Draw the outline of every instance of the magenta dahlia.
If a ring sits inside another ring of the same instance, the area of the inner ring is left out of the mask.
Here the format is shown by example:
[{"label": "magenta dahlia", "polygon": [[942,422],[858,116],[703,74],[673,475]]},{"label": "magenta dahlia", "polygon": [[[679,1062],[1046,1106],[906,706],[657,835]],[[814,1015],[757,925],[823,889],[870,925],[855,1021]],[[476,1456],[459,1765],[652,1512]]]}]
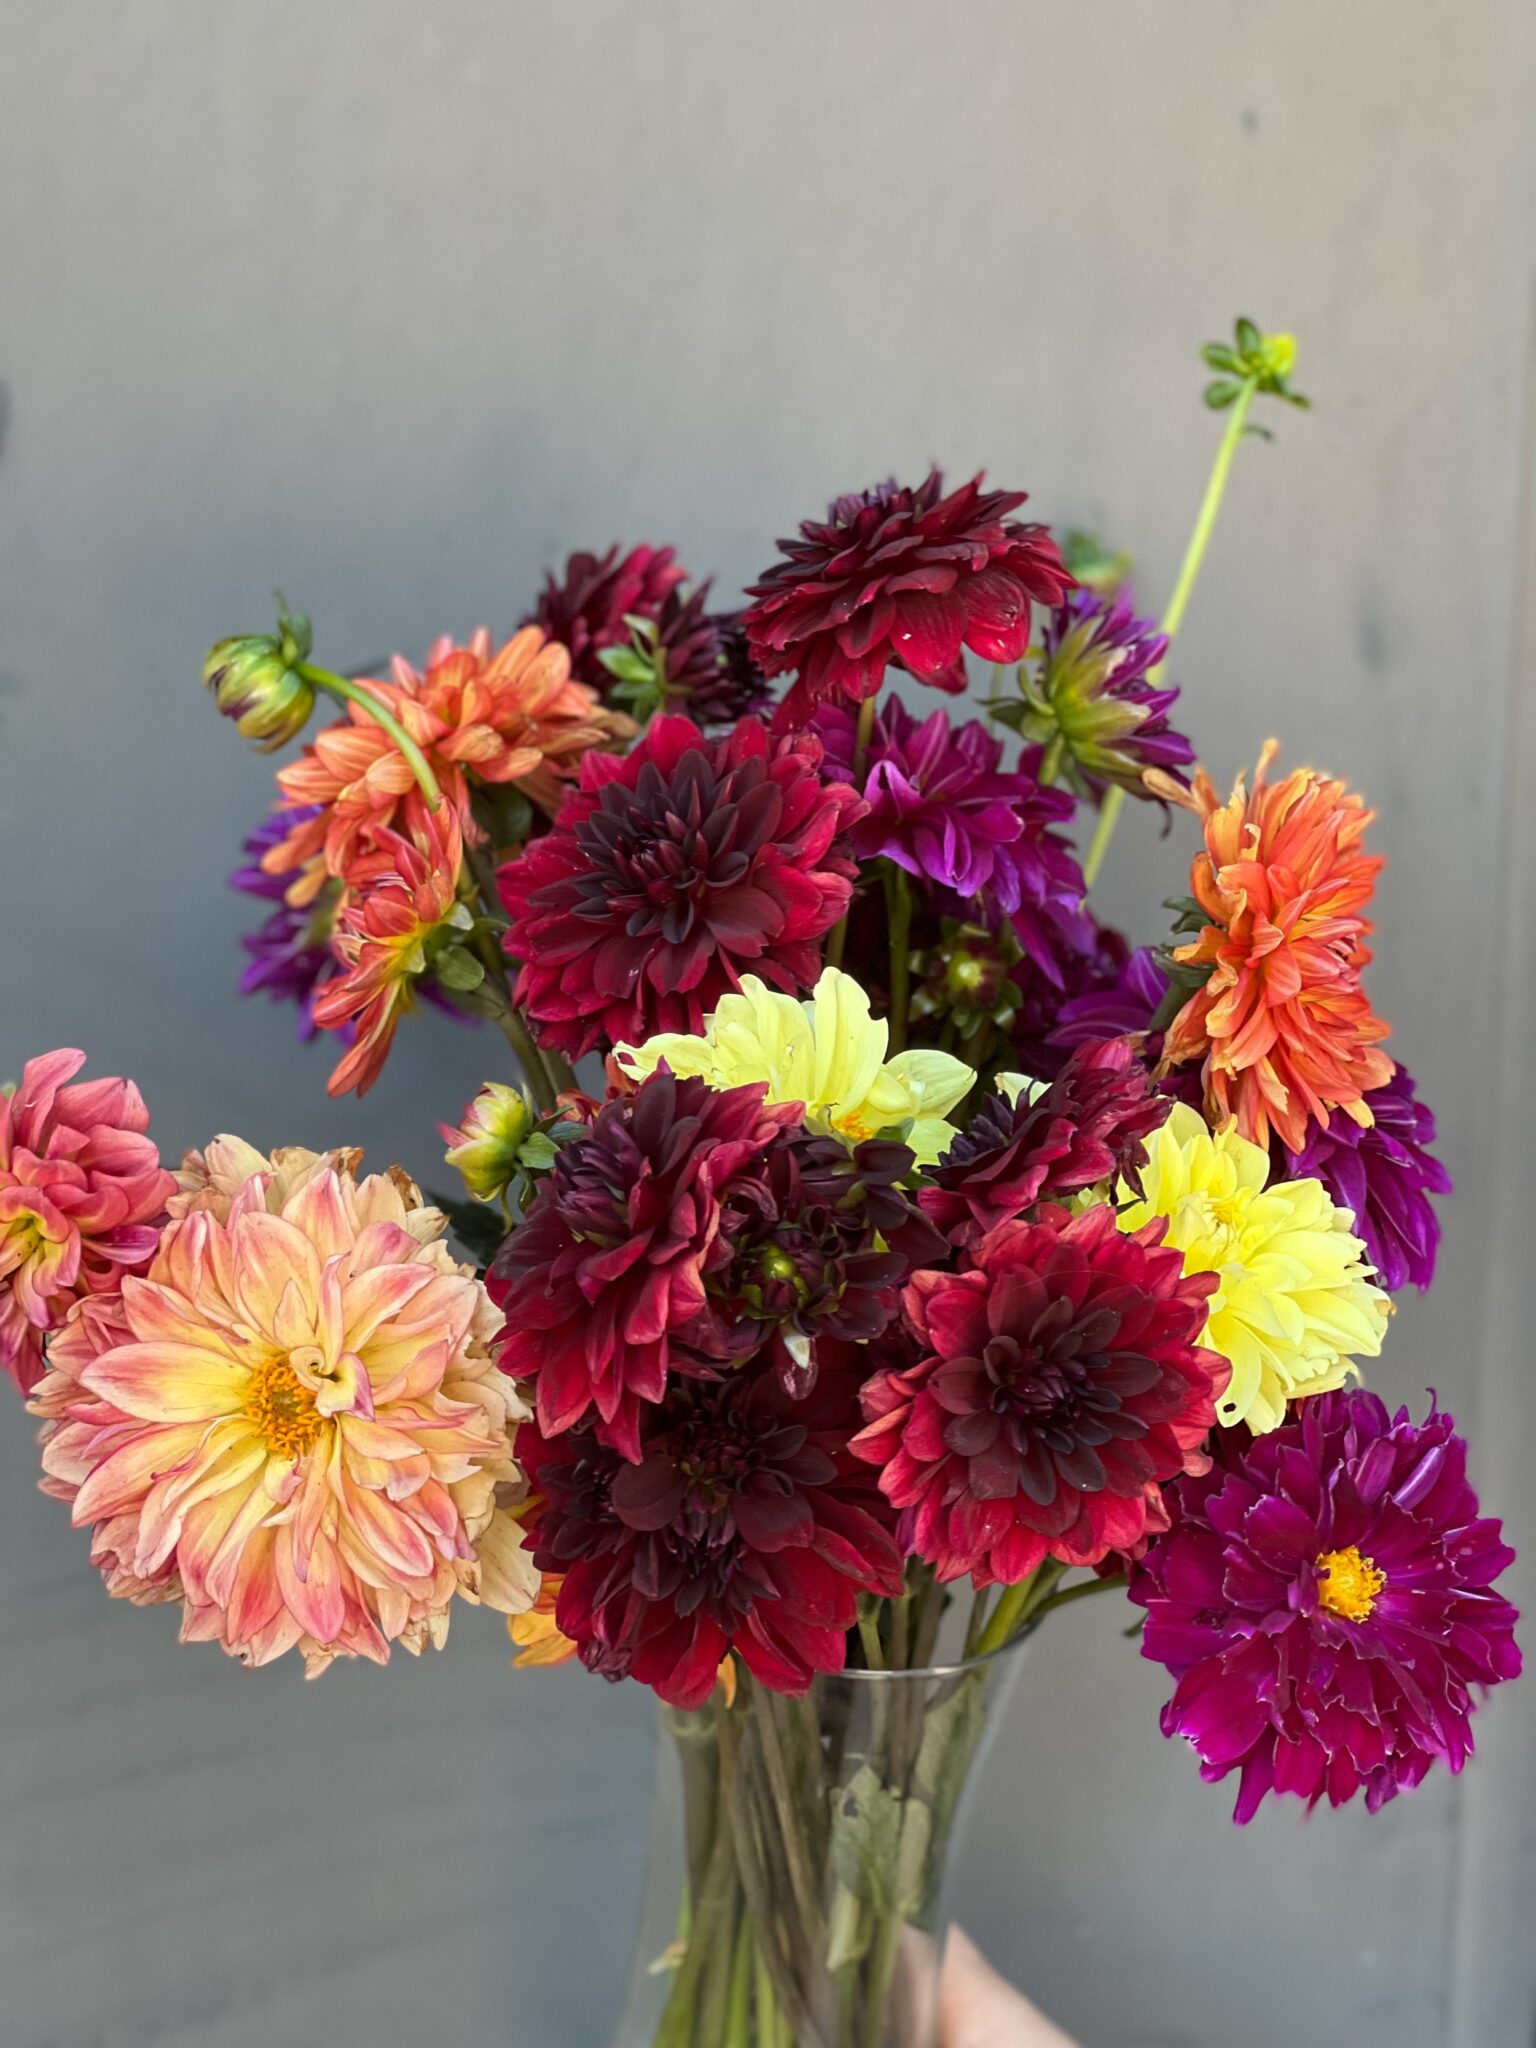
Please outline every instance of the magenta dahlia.
[{"label": "magenta dahlia", "polygon": [[663,1070],[599,1110],[585,1135],[565,1143],[520,1226],[503,1241],[486,1276],[491,1296],[507,1320],[499,1363],[511,1376],[532,1382],[539,1427],[553,1437],[594,1415],[596,1431],[628,1460],[639,1457],[642,1411],[664,1398],[672,1372],[707,1370],[725,1354],[704,1289],[705,1268],[721,1256],[722,1194],[739,1174],[761,1161],[776,1133],[798,1119],[798,1105],[765,1106],[763,1085],[717,1091],[698,1079],[679,1080]]},{"label": "magenta dahlia", "polygon": [[698,1707],[709,1697],[723,1658],[733,1650],[757,1680],[777,1692],[803,1694],[816,1673],[842,1670],[860,1593],[894,1596],[903,1588],[902,1562],[874,1476],[849,1454],[849,1434],[857,1419],[856,1377],[842,1371],[825,1373],[808,1399],[792,1400],[772,1370],[746,1368],[720,1382],[678,1382],[663,1407],[649,1414],[638,1457],[627,1464],[586,1427],[552,1437],[533,1424],[519,1431],[518,1453],[541,1504],[531,1536],[538,1568],[561,1579],[555,1619],[589,1668],[612,1679],[637,1677],[678,1708]]},{"label": "magenta dahlia", "polygon": [[1084,1044],[1071,1055],[1057,1077],[1031,1100],[1027,1089],[1011,1102],[1001,1093],[988,1098],[936,1167],[930,1168],[921,1206],[955,1244],[967,1245],[1041,1201],[1063,1198],[1101,1181],[1123,1178],[1139,1193],[1146,1138],[1166,1120],[1172,1100],[1158,1091],[1133,1041],[1122,1038]]},{"label": "magenta dahlia", "polygon": [[776,990],[793,993],[813,985],[821,969],[820,941],[848,907],[855,869],[841,837],[863,808],[852,789],[821,777],[822,744],[809,734],[773,738],[758,721],[744,720],[723,738],[708,738],[685,717],[659,717],[628,757],[590,752],[550,831],[499,871],[501,897],[510,919],[506,948],[520,964],[515,997],[542,1040],[573,1058],[615,1041],[639,1042],[660,1031],[699,1033],[705,1016],[750,971]]},{"label": "magenta dahlia", "polygon": [[1215,1419],[1215,1401],[1228,1376],[1227,1362],[1199,1345],[1216,1276],[1184,1273],[1182,1254],[1161,1244],[1162,1218],[1134,1233],[1122,1233],[1108,1204],[1072,1216],[1048,1206],[1036,1222],[1006,1222],[976,1245],[968,1271],[916,1273],[905,1294],[906,1311],[922,1352],[915,1365],[876,1373],[862,1390],[866,1427],[854,1440],[854,1452],[881,1468],[880,1488],[901,1514],[897,1539],[934,1564],[942,1581],[972,1575],[977,1585],[1019,1583],[1050,1556],[1072,1565],[1093,1565],[1109,1553],[1135,1550],[1149,1531],[1164,1527],[1161,1485],[1204,1462],[1200,1447]]},{"label": "magenta dahlia", "polygon": [[671,547],[640,546],[621,554],[617,544],[600,557],[583,551],[570,555],[560,576],[548,573],[534,610],[519,624],[539,626],[548,639],[561,643],[570,655],[571,677],[606,693],[611,679],[599,657],[605,649],[626,646],[631,638],[630,618],[655,619],[669,594],[688,578]]},{"label": "magenta dahlia", "polygon": [[899,664],[923,681],[956,694],[965,688],[963,647],[997,663],[1020,661],[1029,643],[1032,603],[1058,605],[1073,581],[1047,528],[1006,517],[1026,501],[1024,492],[984,492],[981,474],[947,496],[937,468],[915,489],[891,483],[834,501],[825,520],[803,523],[799,538],[779,541],[783,556],[748,593],[754,599],[744,623],[758,666],[768,677],[797,670],[797,679],[778,713],[782,724],[802,724],[816,704],[833,698],[856,703],[876,694],[887,666]]},{"label": "magenta dahlia", "polygon": [[1495,1520],[1484,1518],[1466,1476],[1466,1445],[1434,1403],[1421,1426],[1364,1391],[1347,1391],[1306,1399],[1292,1420],[1258,1438],[1226,1432],[1214,1467],[1169,1489],[1173,1528],[1151,1545],[1132,1577],[1130,1597],[1147,1609],[1142,1654],[1166,1665],[1178,1683],[1162,1718],[1163,1733],[1190,1741],[1208,1783],[1241,1773],[1234,1818],[1246,1824],[1270,1791],[1339,1806],[1363,1790],[1370,1811],[1420,1782],[1437,1758],[1457,1772],[1474,1748],[1470,1723],[1476,1690],[1518,1675],[1522,1661],[1513,1633],[1517,1612],[1493,1585],[1513,1557]]}]

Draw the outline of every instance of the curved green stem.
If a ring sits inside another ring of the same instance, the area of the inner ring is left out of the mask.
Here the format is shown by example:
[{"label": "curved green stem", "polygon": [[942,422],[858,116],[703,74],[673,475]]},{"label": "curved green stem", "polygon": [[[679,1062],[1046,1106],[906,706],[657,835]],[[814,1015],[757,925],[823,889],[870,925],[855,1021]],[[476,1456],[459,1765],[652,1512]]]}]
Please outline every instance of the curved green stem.
[{"label": "curved green stem", "polygon": [[889,1050],[893,1055],[905,1050],[910,1016],[910,932],[912,912],[911,892],[906,872],[894,862],[886,862],[883,879],[890,942],[891,974],[889,1021]]},{"label": "curved green stem", "polygon": [[[1161,625],[1170,642],[1179,630],[1199,574],[1258,385],[1258,378],[1245,378],[1229,411],[1227,426],[1219,446],[1173,592]],[[1111,785],[1104,797],[1083,870],[1086,884],[1091,888],[1098,878],[1126,796],[1118,785]],[[1148,677],[1154,681],[1163,664]]]},{"label": "curved green stem", "polygon": [[362,684],[313,664],[300,663],[297,671],[317,689],[346,702],[356,704],[387,734],[410,766],[417,782],[432,809],[437,810],[442,804],[442,793],[434,773],[422,750],[392,713]]}]

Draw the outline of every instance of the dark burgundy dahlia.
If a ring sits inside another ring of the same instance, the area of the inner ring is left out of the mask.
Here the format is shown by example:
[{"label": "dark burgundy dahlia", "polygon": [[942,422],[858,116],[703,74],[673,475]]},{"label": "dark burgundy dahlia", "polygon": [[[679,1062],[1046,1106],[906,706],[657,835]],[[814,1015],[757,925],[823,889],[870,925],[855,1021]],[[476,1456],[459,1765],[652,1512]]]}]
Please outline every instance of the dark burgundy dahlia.
[{"label": "dark burgundy dahlia", "polygon": [[880,1337],[899,1310],[901,1289],[912,1270],[944,1256],[945,1240],[900,1185],[913,1171],[913,1154],[901,1144],[873,1139],[850,1149],[837,1139],[786,1129],[775,1138],[756,1167],[739,1174],[722,1196],[721,1256],[713,1262],[705,1284],[729,1355],[744,1358],[765,1349],[791,1393],[805,1393],[818,1371],[818,1345],[827,1338],[863,1343]]},{"label": "dark burgundy dahlia", "polygon": [[1011,1102],[1002,1093],[990,1096],[928,1177],[932,1184],[920,1195],[923,1208],[955,1244],[967,1245],[1041,1201],[1064,1198],[1100,1181],[1123,1178],[1139,1193],[1146,1139],[1166,1120],[1172,1101],[1157,1090],[1133,1040],[1124,1037],[1084,1045],[1072,1053],[1057,1078],[1031,1100],[1027,1089]]},{"label": "dark burgundy dahlia", "polygon": [[1018,662],[1029,644],[1032,603],[1058,604],[1073,582],[1046,527],[1010,520],[1026,493],[983,491],[981,474],[947,496],[937,468],[916,489],[889,484],[835,501],[825,520],[804,522],[798,538],[779,541],[784,557],[753,587],[744,625],[757,663],[764,675],[799,672],[778,716],[783,724],[802,724],[816,704],[833,698],[856,703],[875,695],[887,666],[898,663],[919,679],[958,694],[966,685],[961,649],[968,647],[989,662]]},{"label": "dark burgundy dahlia", "polygon": [[611,679],[599,657],[605,649],[626,646],[632,637],[627,618],[656,619],[668,595],[687,579],[687,571],[676,561],[674,549],[639,546],[622,554],[616,544],[600,557],[583,551],[570,555],[561,574],[548,573],[534,610],[519,623],[538,625],[547,636],[568,648],[573,676],[606,694]]},{"label": "dark burgundy dahlia", "polygon": [[628,1459],[639,1457],[642,1412],[663,1399],[671,1372],[705,1370],[724,1353],[704,1290],[705,1265],[721,1257],[721,1196],[738,1174],[760,1165],[776,1134],[799,1119],[797,1105],[764,1106],[762,1085],[722,1091],[662,1071],[599,1110],[587,1134],[564,1144],[520,1227],[505,1239],[487,1275],[490,1293],[507,1318],[500,1363],[510,1375],[533,1383],[539,1427],[551,1436],[594,1418],[598,1433]]},{"label": "dark burgundy dahlia", "polygon": [[1147,1610],[1142,1654],[1166,1665],[1178,1683],[1162,1718],[1164,1734],[1188,1739],[1209,1782],[1240,1772],[1235,1820],[1247,1823],[1270,1791],[1340,1805],[1362,1790],[1370,1811],[1420,1782],[1436,1758],[1457,1772],[1473,1749],[1470,1719],[1477,1689],[1519,1674],[1515,1610],[1493,1587],[1513,1556],[1466,1481],[1466,1445],[1434,1405],[1422,1426],[1364,1391],[1323,1394],[1300,1403],[1295,1419],[1258,1438],[1225,1431],[1215,1467],[1169,1489],[1172,1529],[1152,1544],[1133,1575],[1129,1595]]},{"label": "dark burgundy dahlia", "polygon": [[741,614],[716,614],[707,610],[708,582],[685,594],[680,589],[670,592],[647,629],[627,655],[609,654],[604,662],[613,677],[627,669],[634,679],[629,688],[610,686],[609,694],[644,721],[660,708],[684,712],[703,728],[723,728],[772,708],[772,691],[753,665],[740,624]]},{"label": "dark burgundy dahlia", "polygon": [[1375,1120],[1366,1128],[1337,1115],[1327,1132],[1312,1124],[1303,1150],[1293,1153],[1278,1147],[1288,1176],[1320,1178],[1338,1204],[1350,1211],[1383,1287],[1391,1293],[1410,1283],[1423,1290],[1432,1284],[1441,1228],[1429,1196],[1452,1192],[1451,1176],[1428,1149],[1437,1136],[1434,1114],[1417,1098],[1414,1082],[1400,1064],[1389,1081],[1363,1097]]},{"label": "dark burgundy dahlia", "polygon": [[860,1592],[893,1596],[902,1590],[902,1562],[874,1476],[849,1455],[848,1440],[857,1419],[856,1380],[841,1371],[824,1375],[808,1400],[792,1401],[771,1369],[746,1369],[718,1382],[680,1382],[648,1420],[638,1460],[629,1465],[585,1428],[550,1438],[531,1424],[519,1431],[518,1452],[542,1505],[531,1537],[539,1570],[562,1577],[555,1618],[589,1668],[611,1678],[637,1677],[678,1708],[701,1706],[713,1688],[721,1660],[733,1650],[756,1678],[777,1692],[802,1693],[816,1673],[841,1670]]},{"label": "dark burgundy dahlia", "polygon": [[902,1514],[898,1537],[950,1581],[971,1574],[978,1585],[1019,1583],[1048,1556],[1082,1566],[1139,1546],[1148,1532],[1165,1526],[1161,1483],[1205,1462],[1199,1447],[1215,1421],[1215,1399],[1229,1375],[1226,1361],[1199,1346],[1215,1275],[1185,1275],[1181,1253],[1161,1245],[1162,1220],[1123,1234],[1107,1204],[1075,1217],[1049,1206],[1037,1222],[1007,1222],[981,1241],[966,1272],[918,1272],[907,1289],[904,1305],[924,1355],[914,1366],[877,1373],[862,1390],[866,1425],[852,1448],[881,1469],[881,1491]]},{"label": "dark burgundy dahlia", "polygon": [[709,739],[688,718],[659,717],[627,758],[592,751],[583,758],[580,785],[566,799],[551,829],[499,872],[500,891],[510,922],[505,947],[521,963],[515,997],[541,1039],[569,1056],[665,1031],[696,1032],[719,1000],[749,971],[777,990],[794,993],[813,985],[821,969],[819,943],[847,908],[855,870],[840,837],[863,807],[851,788],[821,778],[821,743],[808,734],[773,738],[758,721],[744,720],[723,738]]}]

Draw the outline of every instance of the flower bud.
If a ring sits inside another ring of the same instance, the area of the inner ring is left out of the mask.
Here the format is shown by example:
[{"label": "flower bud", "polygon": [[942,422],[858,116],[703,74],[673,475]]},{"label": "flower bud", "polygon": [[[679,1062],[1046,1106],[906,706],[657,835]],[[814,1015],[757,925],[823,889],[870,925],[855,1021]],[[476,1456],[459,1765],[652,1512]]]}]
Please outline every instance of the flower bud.
[{"label": "flower bud", "polygon": [[227,638],[212,647],[204,664],[204,679],[214,694],[219,711],[233,719],[242,735],[261,744],[262,751],[273,751],[298,735],[307,723],[315,706],[316,690],[299,669],[312,648],[310,621],[302,615],[291,616],[280,610],[278,633]]},{"label": "flower bud", "polygon": [[458,1169],[470,1194],[484,1201],[495,1201],[503,1195],[523,1163],[519,1156],[536,1127],[536,1115],[526,1095],[508,1084],[486,1084],[466,1109],[461,1127],[441,1126],[441,1135],[448,1141],[447,1162]]}]

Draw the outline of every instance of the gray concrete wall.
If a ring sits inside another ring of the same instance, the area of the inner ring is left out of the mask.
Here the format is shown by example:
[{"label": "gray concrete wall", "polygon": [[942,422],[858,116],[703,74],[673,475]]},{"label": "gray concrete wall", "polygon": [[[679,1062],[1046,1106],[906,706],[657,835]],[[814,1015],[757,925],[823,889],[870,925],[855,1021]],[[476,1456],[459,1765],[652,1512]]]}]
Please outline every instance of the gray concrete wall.
[{"label": "gray concrete wall", "polygon": [[[1239,311],[1297,330],[1315,413],[1247,451],[1178,659],[1192,728],[1223,778],[1272,730],[1368,789],[1388,855],[1374,991],[1432,1104],[1459,1184],[1436,1295],[1404,1305],[1377,1380],[1394,1397],[1432,1384],[1478,1428],[1477,1474],[1536,1552],[1530,1350],[1533,689],[1530,389],[1536,45],[1522,0],[1298,0],[1286,9],[1174,0],[1087,9],[1014,0],[471,4],[11,0],[0,50],[0,374],[10,395],[0,470],[0,1070],[61,1041],[141,1080],[168,1149],[231,1126],[258,1140],[354,1139],[420,1169],[493,1048],[446,1026],[411,1033],[368,1103],[325,1104],[322,1057],[293,1047],[283,1016],[232,1000],[242,908],[220,884],[268,776],[200,701],[195,668],[213,635],[264,617],[274,583],[316,614],[324,653],[342,665],[516,615],[544,562],[576,543],[665,538],[732,588],[766,562],[769,539],[835,491],[935,459],[1028,485],[1045,517],[1102,520],[1141,557],[1145,594],[1166,593],[1211,451],[1193,349]],[[596,2048],[618,2000],[649,1787],[647,1702],[575,1675],[509,1677],[499,1627],[467,1615],[446,1657],[304,1684],[292,1668],[251,1678],[103,1597],[57,1507],[35,1496],[29,1428],[0,1425],[0,2044],[14,2048],[393,2048],[427,2037],[522,2048]],[[960,1905],[981,1941],[1089,2044],[1511,2048],[1530,2042],[1536,2001],[1536,1687],[1494,1703],[1477,1767],[1381,1817],[1269,1815],[1244,1835],[1155,1728],[1162,1686],[1096,1605],[1053,1623],[992,1762]],[[1128,828],[1107,884],[1111,909],[1150,933],[1185,853]]]}]

